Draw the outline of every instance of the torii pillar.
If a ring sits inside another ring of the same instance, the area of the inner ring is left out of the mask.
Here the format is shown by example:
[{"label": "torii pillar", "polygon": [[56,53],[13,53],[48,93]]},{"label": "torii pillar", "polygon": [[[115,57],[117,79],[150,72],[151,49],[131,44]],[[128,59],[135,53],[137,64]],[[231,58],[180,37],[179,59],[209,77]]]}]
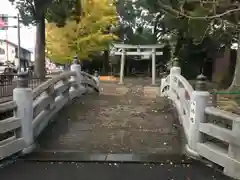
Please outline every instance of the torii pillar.
[{"label": "torii pillar", "polygon": [[124,48],[122,50],[121,59],[120,74],[120,79],[119,84],[123,84],[124,74],[125,60],[125,58],[126,52]]},{"label": "torii pillar", "polygon": [[154,47],[152,50],[152,85],[156,85],[156,50]]}]

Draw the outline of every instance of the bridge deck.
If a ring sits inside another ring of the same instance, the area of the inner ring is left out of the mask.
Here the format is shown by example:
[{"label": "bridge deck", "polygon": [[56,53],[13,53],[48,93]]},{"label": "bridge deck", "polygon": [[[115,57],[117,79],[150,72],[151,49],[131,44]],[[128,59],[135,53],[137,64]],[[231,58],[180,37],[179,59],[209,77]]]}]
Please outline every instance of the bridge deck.
[{"label": "bridge deck", "polygon": [[[53,124],[47,128],[40,138],[36,152],[10,165],[0,168],[0,174],[1,180],[14,179],[38,180],[42,179],[51,180],[81,179],[96,180],[118,180],[131,179],[135,180],[150,179],[157,179],[212,180],[216,179],[227,180],[231,179],[212,169],[207,167],[203,164],[192,160],[182,158],[182,142],[178,123],[175,119],[173,110],[166,99],[145,97],[143,90],[144,84],[140,83],[131,85],[130,83],[125,86],[120,86],[113,84],[103,84],[103,90],[100,96],[95,95],[81,98],[58,114]],[[137,164],[127,163],[120,164],[116,162],[100,163],[80,163],[74,161],[113,161],[117,159],[123,161],[141,161]],[[177,162],[172,159],[177,156],[181,158]],[[145,156],[142,154],[155,154],[151,156]],[[35,160],[42,160],[48,162],[36,162]],[[152,164],[145,164],[150,161],[156,163]]]},{"label": "bridge deck", "polygon": [[105,83],[101,86],[102,91],[100,96],[96,95],[86,96],[79,99],[76,102],[59,113],[54,123],[50,125],[40,138],[37,152],[72,153],[85,153],[89,154],[98,153],[127,154],[133,153],[136,154],[156,154],[164,156],[167,155],[180,155],[182,151],[182,146],[177,121],[173,116],[173,110],[167,99],[159,98],[150,98],[143,95],[144,84],[133,84],[129,83],[123,87],[116,84],[109,84]]}]

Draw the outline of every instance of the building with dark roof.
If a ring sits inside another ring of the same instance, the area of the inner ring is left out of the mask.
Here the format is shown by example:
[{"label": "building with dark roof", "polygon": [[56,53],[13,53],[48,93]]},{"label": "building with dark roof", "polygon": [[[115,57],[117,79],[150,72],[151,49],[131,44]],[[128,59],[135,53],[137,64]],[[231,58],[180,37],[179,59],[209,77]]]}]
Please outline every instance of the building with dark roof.
[{"label": "building with dark roof", "polygon": [[[14,43],[7,40],[0,39],[0,64],[11,63],[13,64],[17,67],[19,67],[18,47],[18,45]],[[21,46],[20,53],[21,67],[28,66],[28,65],[31,61],[31,57],[32,53],[31,51],[22,47]]]}]

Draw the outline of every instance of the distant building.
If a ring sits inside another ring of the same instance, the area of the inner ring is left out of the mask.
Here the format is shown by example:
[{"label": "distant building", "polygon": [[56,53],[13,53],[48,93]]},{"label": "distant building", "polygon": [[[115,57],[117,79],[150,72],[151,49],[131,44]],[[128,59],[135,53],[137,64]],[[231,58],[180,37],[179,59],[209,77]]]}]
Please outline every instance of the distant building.
[{"label": "distant building", "polygon": [[[11,63],[15,65],[17,67],[19,67],[18,52],[18,45],[13,43],[9,41],[0,39],[0,64]],[[21,68],[22,67],[26,67],[30,64],[31,60],[31,56],[32,52],[24,48],[21,48],[20,51]]]}]

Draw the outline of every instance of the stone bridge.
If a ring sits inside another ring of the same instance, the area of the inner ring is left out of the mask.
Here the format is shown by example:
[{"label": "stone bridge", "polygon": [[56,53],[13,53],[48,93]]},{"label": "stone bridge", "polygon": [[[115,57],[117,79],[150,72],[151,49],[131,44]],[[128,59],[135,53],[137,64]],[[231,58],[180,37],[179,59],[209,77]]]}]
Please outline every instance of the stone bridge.
[{"label": "stone bridge", "polygon": [[181,68],[173,66],[169,75],[159,81],[160,86],[149,86],[151,79],[126,79],[124,86],[113,82],[99,82],[98,78],[81,71],[80,65],[73,63],[71,70],[49,80],[33,90],[28,88],[24,76],[19,77],[18,86],[13,93],[13,101],[0,104],[1,119],[0,124],[0,157],[1,161],[0,176],[2,180],[19,178],[28,180],[33,179],[57,179],[61,180],[78,178],[89,179],[178,179],[190,180],[215,179],[227,180],[233,178],[240,179],[240,149],[240,135],[239,116],[222,111],[212,106],[210,99],[210,93],[204,89],[205,82],[203,77],[199,77],[195,90],[181,74]]}]

